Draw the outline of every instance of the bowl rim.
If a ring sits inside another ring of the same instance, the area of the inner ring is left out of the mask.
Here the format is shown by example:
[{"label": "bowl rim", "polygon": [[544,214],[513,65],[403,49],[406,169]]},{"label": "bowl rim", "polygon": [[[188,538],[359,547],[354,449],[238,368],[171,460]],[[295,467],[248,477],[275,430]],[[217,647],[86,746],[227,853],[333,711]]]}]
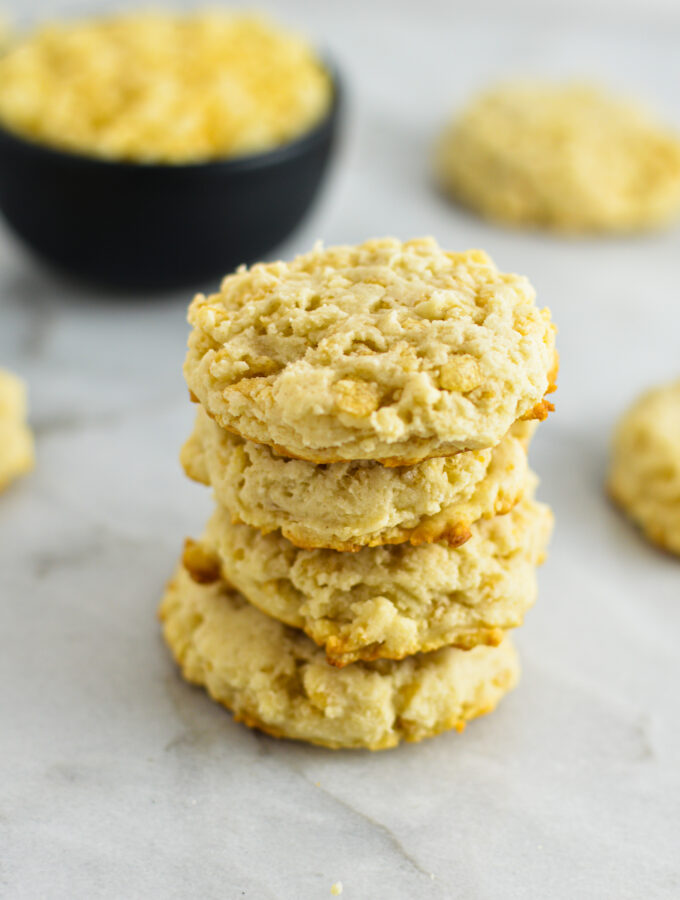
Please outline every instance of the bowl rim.
[{"label": "bowl rim", "polygon": [[299,155],[317,143],[336,122],[343,97],[342,84],[336,64],[324,54],[319,56],[323,68],[330,78],[331,86],[331,101],[325,114],[315,125],[292,140],[268,150],[250,154],[177,163],[106,158],[82,152],[67,150],[22,135],[8,128],[0,120],[0,141],[17,145],[30,154],[46,158],[59,165],[76,165],[109,171],[183,173],[214,171],[222,173],[238,173],[277,165]]}]

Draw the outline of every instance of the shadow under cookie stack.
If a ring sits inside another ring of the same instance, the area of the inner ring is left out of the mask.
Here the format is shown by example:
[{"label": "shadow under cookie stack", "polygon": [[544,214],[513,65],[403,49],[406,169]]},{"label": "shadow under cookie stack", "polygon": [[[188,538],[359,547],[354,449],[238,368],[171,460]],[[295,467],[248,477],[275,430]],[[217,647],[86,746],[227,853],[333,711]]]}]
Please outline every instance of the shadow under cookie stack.
[{"label": "shadow under cookie stack", "polygon": [[185,374],[193,399],[200,403],[194,431],[181,452],[186,474],[213,489],[217,506],[201,540],[186,542],[183,559],[160,605],[166,639],[187,680],[203,685],[240,720],[271,734],[329,746],[380,749],[438,734],[493,709],[518,680],[518,661],[507,631],[519,625],[536,596],[536,575],[553,525],[550,509],[534,499],[536,479],[528,467],[527,448],[537,421],[546,417],[557,372],[550,312],[536,308],[532,286],[524,277],[500,273],[484,252],[447,253],[431,239],[382,239],[351,247],[318,248],[288,263],[259,264],[226,277],[218,294],[194,299]]}]

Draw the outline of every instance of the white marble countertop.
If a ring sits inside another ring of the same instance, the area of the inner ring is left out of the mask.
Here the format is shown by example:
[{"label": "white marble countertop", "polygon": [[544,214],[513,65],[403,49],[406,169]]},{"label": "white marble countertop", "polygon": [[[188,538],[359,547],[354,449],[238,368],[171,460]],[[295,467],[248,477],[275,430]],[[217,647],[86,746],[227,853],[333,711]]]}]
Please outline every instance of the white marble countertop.
[{"label": "white marble countertop", "polygon": [[[182,477],[176,456],[193,418],[181,377],[188,295],[121,298],[68,283],[36,263],[4,229],[0,234],[0,362],[28,378],[38,451],[37,471],[0,497],[0,892],[2,898],[324,898],[338,880],[348,900],[431,898],[667,898],[679,896],[680,563],[652,548],[609,506],[602,489],[611,423],[641,388],[679,374],[680,364],[680,230],[624,240],[567,240],[502,231],[450,208],[430,187],[425,156],[434,129],[450,107],[483,82],[507,72],[588,73],[653,99],[680,125],[678,20],[581,24],[517,18],[436,17],[425,4],[396,5],[388,18],[379,4],[365,6],[359,28],[354,12],[315,8],[309,29],[332,48],[350,83],[345,144],[327,191],[311,217],[279,254],[306,249],[317,236],[331,243],[390,233],[405,237],[430,232],[451,248],[483,246],[502,267],[529,274],[560,327],[561,373],[556,412],[539,431],[532,456],[558,520],[550,556],[540,576],[541,598],[517,636],[524,669],[521,685],[494,714],[453,735],[383,753],[331,752],[268,739],[233,723],[229,715],[180,680],[159,635],[154,610],[185,535],[197,533],[210,508],[209,493]],[[302,22],[302,4],[289,3],[290,18]]]}]

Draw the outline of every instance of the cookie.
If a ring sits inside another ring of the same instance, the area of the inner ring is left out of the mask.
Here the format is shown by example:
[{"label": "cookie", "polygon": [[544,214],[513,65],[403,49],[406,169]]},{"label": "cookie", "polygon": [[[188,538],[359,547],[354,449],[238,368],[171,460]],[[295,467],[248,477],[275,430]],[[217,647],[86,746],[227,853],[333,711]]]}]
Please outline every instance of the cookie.
[{"label": "cookie", "polygon": [[451,728],[461,730],[468,720],[492,710],[518,679],[518,661],[513,647],[507,638],[498,648],[478,647],[468,652],[449,647],[396,662],[357,663],[340,671],[327,663],[321,650],[307,637],[258,611],[222,582],[201,586],[181,568],[169,585],[160,609],[165,638],[188,681],[205,686],[212,697],[233,711],[236,719],[275,736],[301,740],[333,748],[367,748],[375,750],[393,747],[402,740],[417,741]]},{"label": "cookie", "polygon": [[387,238],[353,246],[318,248],[291,261],[243,267],[223,281],[219,294],[196,297],[188,310],[192,329],[184,370],[190,391],[221,427],[273,448],[278,454],[322,464],[368,458],[390,465],[410,464],[425,458],[496,446],[517,418],[544,417],[548,406],[543,396],[553,388],[556,363],[553,328],[548,311],[535,307],[535,292],[525,277],[501,273],[483,251],[444,252],[432,238],[401,242]]},{"label": "cookie", "polygon": [[629,231],[658,225],[680,214],[680,139],[651,119],[643,110],[594,88],[578,84],[556,85],[526,82],[499,86],[477,98],[446,130],[437,146],[436,164],[439,181],[451,196],[484,216],[501,222],[574,232]]},{"label": "cookie", "polygon": [[340,667],[358,660],[395,659],[449,645],[468,648],[481,644],[498,644],[505,630],[519,626],[536,596],[535,566],[543,559],[553,520],[547,507],[531,499],[533,485],[525,498],[508,514],[472,525],[470,540],[456,550],[442,543],[364,548],[355,553],[338,553],[332,550],[300,550],[276,532],[265,536],[250,526],[232,523],[227,512],[218,506],[200,543],[188,542],[183,563],[200,583],[223,577],[264,613],[302,630],[326,651],[329,662]]},{"label": "cookie", "polygon": [[643,395],[624,416],[615,431],[609,481],[610,494],[632,519],[639,524],[649,539],[672,553],[680,554],[680,380],[652,390]]},{"label": "cookie", "polygon": [[4,489],[15,478],[31,470],[34,464],[34,454],[33,437],[25,422],[26,418],[26,391],[23,382],[10,372],[0,369],[0,490]]},{"label": "cookie", "polygon": [[278,456],[271,448],[248,441],[222,429],[200,408],[193,433],[182,449],[181,460],[187,474],[196,481],[213,487],[217,500],[228,510],[233,520],[248,524],[266,533],[278,530],[296,546],[309,549],[323,547],[346,551],[388,543],[444,541],[457,547],[471,536],[470,526],[478,519],[508,512],[523,496],[528,470],[526,447],[536,423],[518,422],[495,448],[461,453],[451,457],[426,460],[411,467],[388,468],[368,460],[317,466],[311,463]]}]

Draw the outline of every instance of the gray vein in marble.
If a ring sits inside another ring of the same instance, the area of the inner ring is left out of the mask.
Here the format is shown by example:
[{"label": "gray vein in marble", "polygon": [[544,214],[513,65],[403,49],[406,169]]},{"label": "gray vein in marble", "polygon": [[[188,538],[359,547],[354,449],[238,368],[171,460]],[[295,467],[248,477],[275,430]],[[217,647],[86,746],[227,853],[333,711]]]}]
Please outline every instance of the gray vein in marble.
[{"label": "gray vein in marble", "polygon": [[382,836],[385,840],[404,862],[411,871],[426,878],[429,884],[432,880],[434,874],[428,871],[410,854],[396,835],[385,825],[343,800],[319,783],[313,783],[301,772],[297,773],[310,785],[319,790],[336,804],[366,823],[369,827]]},{"label": "gray vein in marble", "polygon": [[103,550],[103,544],[100,540],[70,546],[58,552],[43,551],[33,556],[30,560],[30,567],[37,580],[43,580],[59,570],[77,567],[91,559]]},{"label": "gray vein in marble", "polygon": [[[226,722],[221,715],[213,715],[221,711],[214,709],[213,704],[200,690],[189,685],[181,679],[175,666],[164,680],[165,691],[175,712],[183,724],[181,730],[163,746],[163,753],[188,753],[192,757],[199,749],[205,751],[213,747],[219,740],[223,740]],[[164,653],[168,650],[164,647]]]},{"label": "gray vein in marble", "polygon": [[[366,824],[388,844],[412,873],[427,879],[428,886],[432,884],[434,875],[423,867],[415,857],[411,855],[400,840],[386,825],[348,803],[318,783],[310,781],[300,766],[289,758],[281,757],[275,750],[281,746],[280,742],[256,731],[248,731],[248,735],[252,738],[257,748],[257,755],[275,760],[284,769],[293,772],[315,791],[319,790],[335,804]],[[203,716],[196,706],[195,691],[187,691],[187,686],[176,675],[166,678],[166,690],[175,710],[186,726],[163,747],[165,752],[193,753],[198,749],[206,749],[224,736],[223,723],[211,718],[208,727],[197,722]]]},{"label": "gray vein in marble", "polygon": [[93,430],[119,426],[135,419],[156,416],[166,410],[170,410],[176,407],[178,402],[177,392],[159,397],[146,398],[143,402],[132,404],[125,408],[103,411],[92,409],[76,410],[60,413],[53,416],[41,415],[30,422],[36,437],[43,438],[54,435],[69,434],[76,431]]},{"label": "gray vein in marble", "polygon": [[42,302],[36,305],[31,304],[25,325],[26,331],[20,346],[20,352],[30,359],[39,359],[45,354],[56,319],[55,310]]},{"label": "gray vein in marble", "polygon": [[638,762],[646,762],[652,760],[656,757],[656,752],[653,737],[653,720],[651,716],[647,714],[641,714],[631,728],[637,735],[639,743],[639,749]]}]

